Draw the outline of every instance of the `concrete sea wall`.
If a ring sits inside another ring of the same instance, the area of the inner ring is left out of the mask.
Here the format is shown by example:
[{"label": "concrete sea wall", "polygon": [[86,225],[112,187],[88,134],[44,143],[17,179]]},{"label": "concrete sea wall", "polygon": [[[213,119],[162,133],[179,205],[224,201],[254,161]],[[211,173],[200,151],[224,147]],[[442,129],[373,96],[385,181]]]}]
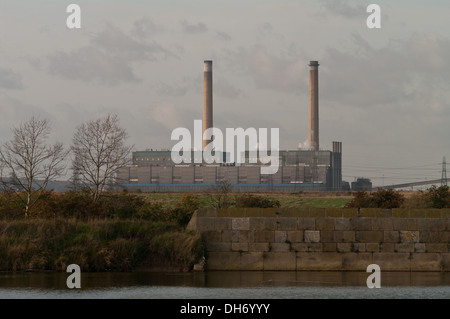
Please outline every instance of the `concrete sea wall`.
[{"label": "concrete sea wall", "polygon": [[244,270],[353,271],[366,271],[368,264],[378,264],[382,271],[450,271],[450,210],[373,209],[234,209],[201,209],[194,214],[187,228],[199,231],[205,244],[206,270]]}]

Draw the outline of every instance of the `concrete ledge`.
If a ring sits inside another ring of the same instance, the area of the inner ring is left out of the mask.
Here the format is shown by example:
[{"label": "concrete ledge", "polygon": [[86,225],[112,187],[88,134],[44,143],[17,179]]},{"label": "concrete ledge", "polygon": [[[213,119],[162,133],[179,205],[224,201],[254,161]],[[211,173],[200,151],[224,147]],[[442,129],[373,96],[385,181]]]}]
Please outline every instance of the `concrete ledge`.
[{"label": "concrete ledge", "polygon": [[342,270],[342,254],[335,252],[312,253],[302,252],[298,252],[296,256],[297,264],[295,269],[301,271],[310,270],[314,270],[327,271]]},{"label": "concrete ledge", "polygon": [[278,270],[291,271],[296,270],[296,252],[264,252],[263,263],[263,270]]},{"label": "concrete ledge", "polygon": [[373,263],[379,265],[382,271],[411,271],[411,266],[410,253],[373,253]]}]

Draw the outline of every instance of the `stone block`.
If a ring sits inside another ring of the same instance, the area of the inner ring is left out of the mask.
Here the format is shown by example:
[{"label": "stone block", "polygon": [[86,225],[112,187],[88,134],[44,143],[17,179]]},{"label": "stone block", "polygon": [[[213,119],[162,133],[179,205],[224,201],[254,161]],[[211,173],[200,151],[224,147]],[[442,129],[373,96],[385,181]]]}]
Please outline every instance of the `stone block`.
[{"label": "stone block", "polygon": [[[379,245],[379,251],[384,252],[394,252],[395,250],[395,243],[390,243],[384,242]],[[374,252],[378,252],[378,250],[374,250]]]},{"label": "stone block", "polygon": [[393,231],[394,230],[409,230],[408,227],[408,220],[405,218],[392,218]]},{"label": "stone block", "polygon": [[372,228],[371,218],[368,218],[361,217],[357,218],[354,218],[350,219],[351,230],[356,230],[360,231],[371,230]]},{"label": "stone block", "polygon": [[300,252],[306,252],[308,251],[308,247],[309,243],[295,243],[291,244],[291,251]]},{"label": "stone block", "polygon": [[321,231],[320,237],[321,242],[334,242],[334,231]]},{"label": "stone block", "polygon": [[304,242],[316,242],[316,243],[320,241],[320,231],[305,230],[304,233]]},{"label": "stone block", "polygon": [[[410,271],[411,267],[410,253],[386,253],[373,253],[373,263],[379,265],[382,272],[385,271]],[[366,266],[367,267],[368,263]]]},{"label": "stone block", "polygon": [[372,230],[388,231],[392,231],[394,229],[393,226],[393,222],[392,218],[375,218],[373,219],[372,220]]},{"label": "stone block", "polygon": [[297,221],[297,229],[300,230],[314,230],[315,228],[315,218],[298,218]]},{"label": "stone block", "polygon": [[431,253],[435,252],[440,253],[447,253],[448,251],[448,244],[446,243],[426,243],[426,252],[430,252]]},{"label": "stone block", "polygon": [[296,230],[297,228],[297,218],[279,218],[278,221],[278,230]]},{"label": "stone block", "polygon": [[426,213],[427,209],[410,209],[409,213],[409,217],[412,218],[426,218]]},{"label": "stone block", "polygon": [[260,252],[269,251],[270,246],[268,242],[264,243],[249,243],[249,252]]},{"label": "stone block", "polygon": [[303,231],[287,231],[287,241],[288,241],[292,243],[296,243],[303,242]]},{"label": "stone block", "polygon": [[354,218],[358,217],[358,210],[354,208],[340,208],[342,212],[342,217],[345,218]]},{"label": "stone block", "polygon": [[275,241],[274,232],[275,231],[267,230],[263,230],[261,231],[254,231],[254,242],[266,242],[271,243]]},{"label": "stone block", "polygon": [[427,243],[437,243],[442,242],[442,237],[446,234],[443,232],[436,232],[424,231],[420,231],[420,242]]},{"label": "stone block", "polygon": [[350,219],[348,218],[336,218],[334,221],[335,227],[334,229],[339,231],[340,230],[351,230],[351,226]]},{"label": "stone block", "polygon": [[399,231],[384,231],[384,237],[383,242],[388,243],[396,243],[400,242],[400,236]]},{"label": "stone block", "polygon": [[352,243],[352,251],[357,252],[366,252],[366,243]]},{"label": "stone block", "polygon": [[380,244],[378,243],[366,243],[366,251],[369,252],[379,252],[380,250]]},{"label": "stone block", "polygon": [[426,252],[426,244],[424,243],[415,243],[414,246],[414,251],[418,253],[421,253]]},{"label": "stone block", "polygon": [[335,252],[313,253],[315,252],[298,252],[296,256],[297,264],[296,270],[301,271],[337,271],[342,270],[342,254]]},{"label": "stone block", "polygon": [[280,270],[288,271],[292,271],[296,270],[296,252],[264,252],[263,257],[263,268],[265,271],[267,270],[282,271]]},{"label": "stone block", "polygon": [[400,239],[402,243],[406,243],[410,242],[415,243],[419,242],[419,231],[400,231]]},{"label": "stone block", "polygon": [[241,253],[240,260],[240,269],[243,270],[264,270],[264,253],[262,252],[248,252],[244,253]]},{"label": "stone block", "polygon": [[215,220],[214,229],[218,231],[225,230],[230,230],[231,228],[231,219],[229,218],[223,218],[217,217],[219,218],[215,218]]},{"label": "stone block", "polygon": [[308,246],[308,252],[321,252],[323,251],[323,247],[322,245],[324,244],[320,243],[309,243],[307,244]]},{"label": "stone block", "polygon": [[405,229],[410,231],[413,230],[415,231],[418,230],[417,225],[417,219],[408,219],[407,222],[407,229]]},{"label": "stone block", "polygon": [[355,242],[355,231],[334,231],[333,241],[337,243],[342,243]]},{"label": "stone block", "polygon": [[397,252],[403,253],[408,252],[414,252],[415,248],[415,244],[413,243],[396,243],[395,246],[394,251]]},{"label": "stone block", "polygon": [[352,250],[352,244],[350,243],[337,243],[337,251],[340,252],[351,252]]},{"label": "stone block", "polygon": [[265,218],[252,218],[249,220],[250,224],[250,230],[256,231],[257,230],[264,230],[265,228]]},{"label": "stone block", "polygon": [[206,263],[206,270],[241,270],[240,259],[240,252],[209,252],[207,256]]},{"label": "stone block", "polygon": [[372,217],[372,218],[380,216],[379,215],[379,213],[381,209],[377,208],[364,208],[360,209],[360,213],[359,216],[362,217]]},{"label": "stone block", "polygon": [[422,219],[417,219],[417,227],[420,232],[420,230],[427,231],[435,231],[437,232],[446,230],[447,223],[447,219],[435,218],[420,218]]},{"label": "stone block", "polygon": [[239,243],[231,243],[231,247],[232,251],[239,251],[237,252],[249,251],[249,243],[243,243],[237,242]]},{"label": "stone block", "polygon": [[335,225],[334,222],[334,218],[317,218],[315,224],[315,229],[318,230],[334,230]]},{"label": "stone block", "polygon": [[411,271],[441,271],[443,264],[441,258],[441,254],[437,253],[414,253],[412,254],[411,263]]},{"label": "stone block", "polygon": [[231,242],[225,242],[227,243],[219,242],[206,242],[205,245],[207,251],[209,252],[213,251],[218,252],[229,252],[232,250],[231,247]]},{"label": "stone block", "polygon": [[409,216],[409,210],[407,207],[406,209],[396,208],[397,209],[392,209],[392,216],[395,218],[408,218]]},{"label": "stone block", "polygon": [[309,208],[309,217],[317,218],[320,217],[326,217],[326,209],[324,208]]},{"label": "stone block", "polygon": [[339,218],[344,217],[342,216],[343,212],[341,208],[326,208],[326,216],[328,217],[335,218]]},{"label": "stone block", "polygon": [[276,218],[267,218],[265,219],[264,230],[277,230],[278,228],[278,219]]},{"label": "stone block", "polygon": [[291,250],[291,247],[289,243],[271,243],[269,246],[269,251],[274,252],[286,252]]},{"label": "stone block", "polygon": [[356,231],[356,241],[359,242],[372,243],[377,242],[379,243],[383,241],[383,231]]},{"label": "stone block", "polygon": [[232,230],[249,230],[250,228],[250,223],[249,218],[232,218]]},{"label": "stone block", "polygon": [[335,243],[331,243],[327,242],[322,244],[322,248],[324,252],[336,252],[337,250],[337,244]]},{"label": "stone block", "polygon": [[368,265],[372,264],[372,253],[363,253],[350,252],[341,254],[342,256],[342,270],[349,271],[366,271]]},{"label": "stone block", "polygon": [[254,232],[252,231],[238,231],[238,241],[243,243],[248,242],[246,243],[254,242]]},{"label": "stone block", "polygon": [[211,231],[215,230],[215,218],[211,218],[203,217],[201,218],[197,217],[197,229],[201,232],[207,231]]},{"label": "stone block", "polygon": [[287,232],[285,231],[274,231],[274,242],[277,243],[285,243],[287,240]]}]

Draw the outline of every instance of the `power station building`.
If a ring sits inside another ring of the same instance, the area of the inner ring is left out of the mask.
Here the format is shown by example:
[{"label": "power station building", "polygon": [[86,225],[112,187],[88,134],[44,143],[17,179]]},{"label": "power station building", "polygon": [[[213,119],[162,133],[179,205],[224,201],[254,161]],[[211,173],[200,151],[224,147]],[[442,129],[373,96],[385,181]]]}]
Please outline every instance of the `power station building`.
[{"label": "power station building", "polygon": [[[342,190],[342,142],[332,142],[332,150],[320,150],[319,145],[319,114],[318,69],[319,65],[317,61],[310,61],[310,69],[309,138],[310,149],[280,150],[278,154],[279,166],[278,171],[274,174],[261,174],[262,163],[252,161],[253,151],[246,151],[241,155],[244,160],[240,164],[230,161],[227,153],[223,152],[221,156],[223,164],[209,164],[203,161],[203,151],[191,151],[192,164],[177,164],[173,162],[170,150],[149,150],[133,152],[132,165],[122,169],[117,173],[116,182],[123,189],[135,190],[139,189],[144,192],[195,192],[208,191],[213,187],[225,182],[231,184],[233,192],[286,192],[307,191]],[[203,118],[203,132],[213,127],[212,66],[212,61],[204,61],[204,95]],[[211,141],[203,140],[203,149]]]}]

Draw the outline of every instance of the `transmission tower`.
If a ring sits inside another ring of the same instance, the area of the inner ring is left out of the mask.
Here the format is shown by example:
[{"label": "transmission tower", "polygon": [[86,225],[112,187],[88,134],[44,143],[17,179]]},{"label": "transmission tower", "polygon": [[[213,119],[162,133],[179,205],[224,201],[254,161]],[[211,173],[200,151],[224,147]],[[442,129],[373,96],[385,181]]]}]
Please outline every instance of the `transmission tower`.
[{"label": "transmission tower", "polygon": [[447,186],[447,182],[446,165],[446,159],[447,158],[443,157],[442,167],[441,182],[441,186]]}]

